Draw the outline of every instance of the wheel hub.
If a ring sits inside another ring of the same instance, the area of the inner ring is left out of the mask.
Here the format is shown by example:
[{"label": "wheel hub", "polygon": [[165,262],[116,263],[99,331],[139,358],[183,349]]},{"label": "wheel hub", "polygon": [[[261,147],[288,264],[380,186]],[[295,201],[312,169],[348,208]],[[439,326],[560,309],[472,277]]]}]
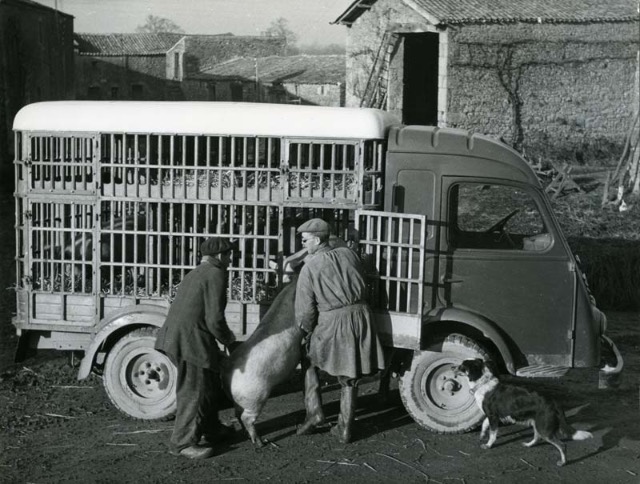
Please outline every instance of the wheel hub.
[{"label": "wheel hub", "polygon": [[155,361],[152,354],[142,354],[133,359],[130,363],[129,368],[131,369],[129,381],[132,389],[141,396],[146,397],[157,397],[159,393],[164,393],[168,386],[170,379],[170,374],[168,369],[163,362]]},{"label": "wheel hub", "polygon": [[446,393],[452,396],[457,392],[461,390],[462,386],[457,380],[450,378],[446,375],[442,376],[443,382],[440,388],[441,392]]},{"label": "wheel hub", "polygon": [[464,388],[462,384],[456,377],[453,371],[453,364],[448,363],[444,363],[432,369],[425,377],[423,384],[424,397],[433,405],[442,409],[451,410],[461,410],[469,405],[469,396],[468,392],[463,391]]}]

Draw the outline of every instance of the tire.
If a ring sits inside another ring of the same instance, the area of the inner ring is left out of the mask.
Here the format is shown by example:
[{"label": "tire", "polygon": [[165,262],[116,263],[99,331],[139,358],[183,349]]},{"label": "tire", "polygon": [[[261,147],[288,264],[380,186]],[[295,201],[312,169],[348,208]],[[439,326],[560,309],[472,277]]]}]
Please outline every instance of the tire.
[{"label": "tire", "polygon": [[111,349],[106,360],[103,376],[103,383],[107,394],[114,406],[124,413],[136,419],[149,420],[166,420],[175,413],[176,405],[176,384],[177,374],[176,369],[167,356],[153,349],[158,328],[142,328],[133,331],[121,338]]},{"label": "tire", "polygon": [[406,410],[417,423],[426,429],[441,434],[454,434],[466,432],[478,426],[484,415],[477,405],[465,379],[453,376],[453,367],[459,364],[465,359],[476,358],[488,359],[488,352],[472,340],[462,335],[452,333],[439,343],[431,346],[428,351],[416,351],[413,356],[410,369],[406,371],[399,381],[400,394]]}]

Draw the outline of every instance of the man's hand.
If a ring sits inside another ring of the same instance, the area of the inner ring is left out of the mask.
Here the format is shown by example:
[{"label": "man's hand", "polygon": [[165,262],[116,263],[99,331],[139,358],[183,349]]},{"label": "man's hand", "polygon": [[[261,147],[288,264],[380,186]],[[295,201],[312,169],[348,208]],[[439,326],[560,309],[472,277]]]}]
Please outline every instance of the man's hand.
[{"label": "man's hand", "polygon": [[306,349],[304,350],[308,353],[310,343],[311,335],[313,333],[305,331],[302,327],[298,326],[298,329],[302,335],[301,346]]},{"label": "man's hand", "polygon": [[233,353],[233,352],[236,348],[242,344],[243,343],[239,341],[235,341],[231,343],[230,343],[227,345],[226,346],[227,351],[229,354]]}]

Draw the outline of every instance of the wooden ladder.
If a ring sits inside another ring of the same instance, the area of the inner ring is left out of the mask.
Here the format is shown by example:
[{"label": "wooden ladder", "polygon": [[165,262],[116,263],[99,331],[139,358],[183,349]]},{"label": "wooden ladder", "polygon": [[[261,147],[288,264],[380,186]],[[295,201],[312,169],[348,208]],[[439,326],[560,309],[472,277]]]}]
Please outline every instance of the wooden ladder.
[{"label": "wooden ladder", "polygon": [[363,95],[360,103],[360,107],[369,107],[381,109],[385,107],[387,98],[389,79],[389,67],[392,55],[399,41],[399,35],[391,32],[385,32],[376,54],[371,70],[369,74]]}]

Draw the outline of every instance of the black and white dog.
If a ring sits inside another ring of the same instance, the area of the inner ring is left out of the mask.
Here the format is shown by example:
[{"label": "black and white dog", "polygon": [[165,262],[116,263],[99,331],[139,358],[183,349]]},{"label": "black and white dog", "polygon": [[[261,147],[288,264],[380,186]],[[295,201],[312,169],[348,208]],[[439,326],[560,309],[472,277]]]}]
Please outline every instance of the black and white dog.
[{"label": "black and white dog", "polygon": [[454,373],[458,376],[463,376],[468,379],[470,390],[479,406],[485,415],[482,425],[480,438],[483,439],[488,429],[490,429],[489,439],[486,444],[482,444],[482,449],[490,449],[496,441],[500,422],[526,424],[533,427],[534,435],[531,441],[523,444],[526,448],[536,444],[542,438],[557,448],[562,458],[557,463],[558,467],[566,464],[565,446],[560,437],[569,437],[573,440],[584,440],[593,437],[590,432],[575,429],[567,422],[563,411],[555,402],[533,391],[519,386],[501,383],[483,359],[468,359],[454,369]]}]

